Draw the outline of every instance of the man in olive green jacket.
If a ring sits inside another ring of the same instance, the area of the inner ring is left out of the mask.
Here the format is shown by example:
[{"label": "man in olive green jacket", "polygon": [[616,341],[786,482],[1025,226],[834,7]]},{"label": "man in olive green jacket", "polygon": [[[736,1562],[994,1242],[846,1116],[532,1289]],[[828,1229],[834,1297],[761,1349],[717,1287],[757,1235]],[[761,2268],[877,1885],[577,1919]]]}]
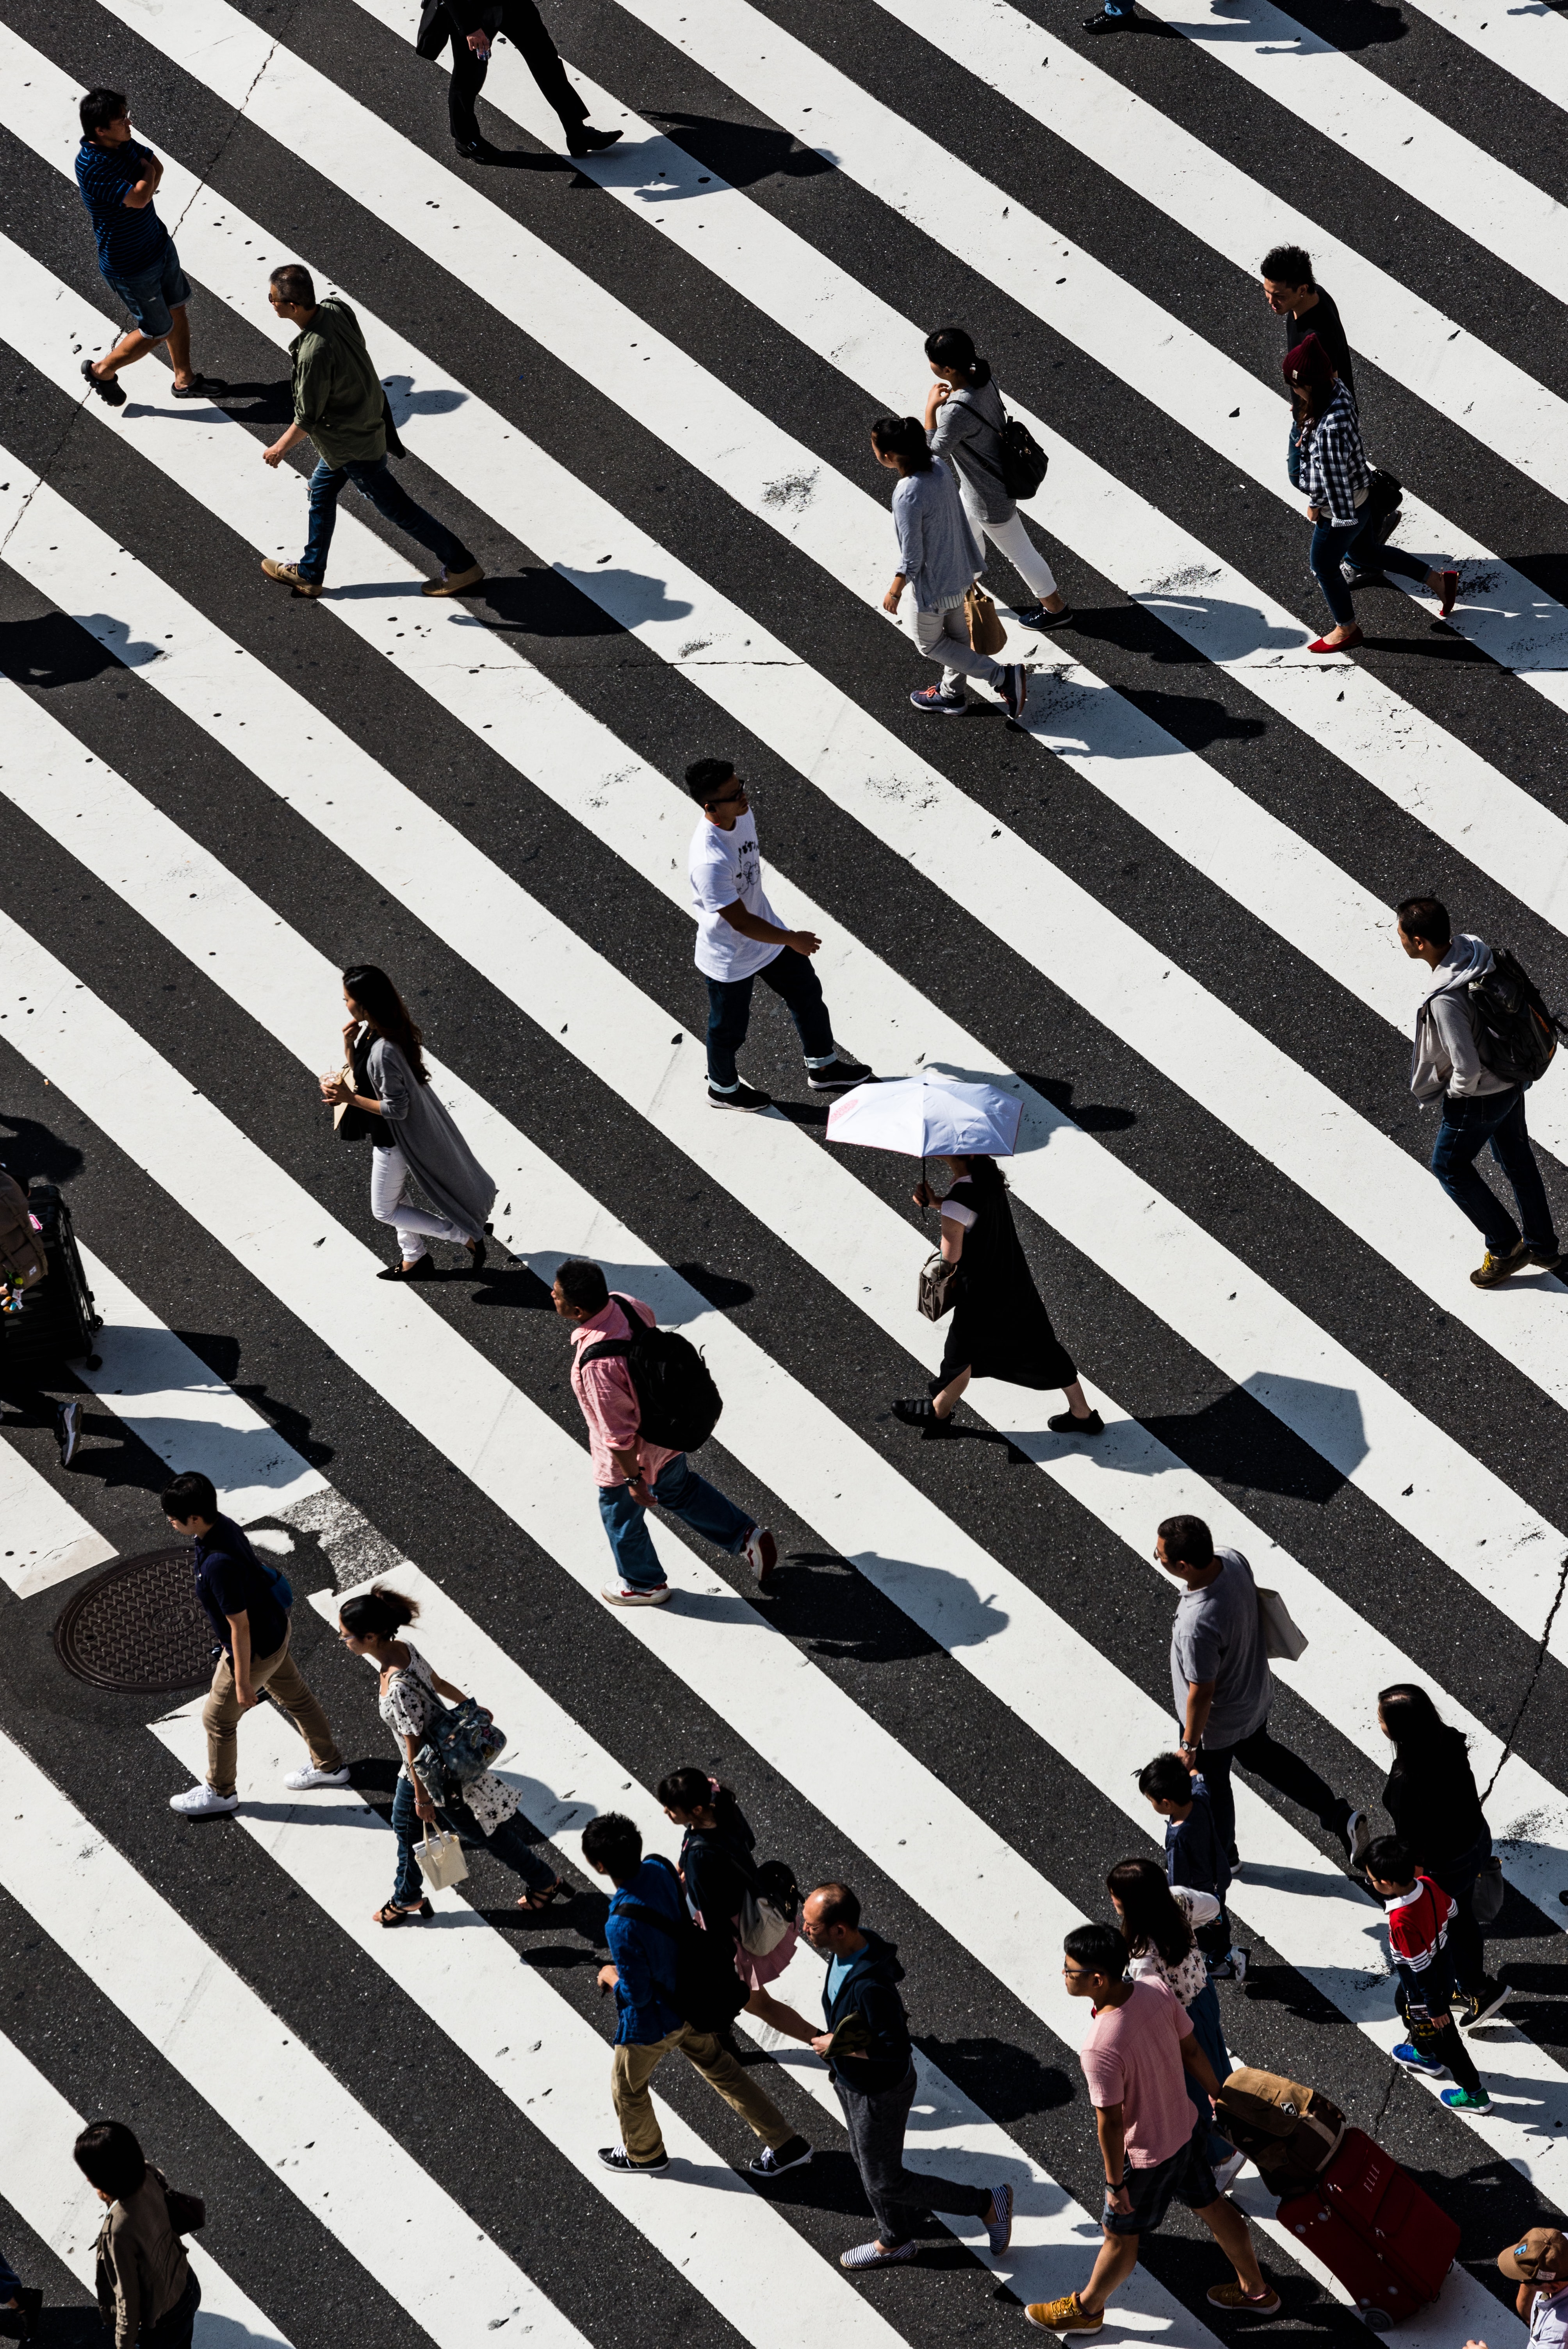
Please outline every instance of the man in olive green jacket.
[{"label": "man in olive green jacket", "polygon": [[350,481],[392,523],[432,551],[443,566],[439,578],[427,583],[422,593],[434,596],[466,593],[482,581],[483,568],[452,532],[413,502],[392,476],[387,460],[389,408],[354,313],[339,296],[317,302],[311,275],[301,264],[289,264],[272,271],[268,294],[274,313],[301,329],[291,348],[294,421],[262,455],[273,467],[306,438],[315,445],[319,460],[310,479],[308,534],[305,552],[297,564],[263,559],[263,574],[309,598],[321,595],[338,498]]}]

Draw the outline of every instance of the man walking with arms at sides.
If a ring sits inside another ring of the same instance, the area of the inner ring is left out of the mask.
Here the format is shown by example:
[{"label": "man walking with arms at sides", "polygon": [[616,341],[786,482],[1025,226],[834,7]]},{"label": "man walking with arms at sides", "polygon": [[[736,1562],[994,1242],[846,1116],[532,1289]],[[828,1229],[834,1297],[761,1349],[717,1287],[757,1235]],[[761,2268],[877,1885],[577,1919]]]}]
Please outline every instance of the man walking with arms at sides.
[{"label": "man walking with arms at sides", "polygon": [[1226,2311],[1272,2315],[1281,2309],[1280,2296],[1261,2274],[1244,2216],[1219,2190],[1205,2151],[1205,2123],[1195,2116],[1183,2082],[1185,2068],[1212,2096],[1221,2085],[1196,2040],[1191,2019],[1162,1981],[1127,1979],[1128,1950],[1122,1935],[1108,1924],[1086,1924],[1064,1939],[1063,1981],[1068,1995],[1091,2002],[1091,2020],[1079,2054],[1104,2164],[1103,2240],[1087,2285],[1054,2302],[1030,2304],[1024,2311],[1029,2323],[1064,2336],[1090,2335],[1103,2329],[1105,2303],[1133,2271],[1142,2236],[1156,2232],[1174,2201],[1195,2212],[1233,2263],[1236,2281],[1210,2287],[1207,2301]]},{"label": "man walking with arms at sides", "polygon": [[[1524,1085],[1511,1082],[1482,1062],[1468,989],[1472,981],[1484,978],[1493,968],[1492,950],[1472,933],[1453,937],[1449,912],[1434,896],[1413,896],[1398,906],[1398,940],[1408,957],[1425,962],[1431,976],[1416,1019],[1410,1090],[1418,1101],[1442,1100],[1442,1116],[1429,1164],[1449,1197],[1484,1236],[1483,1263],[1469,1276],[1474,1286],[1491,1288],[1527,1268],[1557,1269],[1561,1262],[1549,1203],[1525,1127]],[[1514,1195],[1517,1224],[1478,1173],[1475,1161],[1488,1143]]]},{"label": "man walking with arms at sides", "polygon": [[869,1079],[872,1072],[836,1049],[822,991],[810,960],[822,943],[813,933],[781,926],[763,891],[757,830],[745,786],[727,759],[697,760],[686,771],[686,788],[703,812],[688,852],[688,873],[698,922],[695,960],[707,983],[709,1009],[707,1030],[708,1099],[715,1108],[755,1111],[769,1107],[771,1096],[739,1081],[736,1056],[748,1031],[754,982],[758,976],[785,1003],[802,1042],[810,1091],[845,1091]]},{"label": "man walking with arms at sides", "polygon": [[598,1971],[600,1992],[614,1991],[619,2013],[612,2075],[613,2099],[623,2134],[623,2146],[599,2148],[600,2162],[617,2174],[664,2172],[669,2162],[648,2088],[653,2074],[666,2054],[677,2049],[763,2141],[764,2150],[748,2165],[754,2177],[769,2179],[811,2159],[812,2150],[712,2030],[700,2030],[685,2021],[676,2005],[676,1952],[682,1934],[694,1934],[676,1870],[660,1856],[644,1859],[640,1831],[630,1818],[612,1812],[589,1820],[582,1835],[583,1859],[614,1886],[605,1925],[611,1961]]},{"label": "man walking with arms at sides", "polygon": [[101,360],[83,359],[80,371],[98,398],[114,408],[125,403],[126,393],[116,378],[119,371],[161,344],[168,342],[177,398],[201,398],[212,388],[206,378],[191,371],[187,306],[191,294],[173,243],[153,204],[165,168],[150,150],[133,140],[125,95],[100,87],[88,91],[80,101],[81,142],[75,163],[77,186],[93,223],[101,274],[132,316],[135,326]]},{"label": "man walking with arms at sides", "polygon": [[305,552],[297,564],[263,559],[263,574],[305,597],[321,595],[339,498],[350,482],[391,523],[432,552],[444,566],[440,577],[423,585],[425,596],[466,594],[483,581],[483,568],[453,533],[413,501],[393,477],[387,460],[387,402],[352,308],[338,295],[317,301],[312,276],[300,264],[286,264],[271,272],[268,295],[274,314],[299,329],[291,348],[294,421],[261,454],[272,468],[305,440],[313,440],[319,457],[309,483],[309,526]]},{"label": "man walking with arms at sides", "polygon": [[200,1817],[236,1810],[237,1728],[242,1715],[266,1693],[288,1714],[308,1746],[309,1764],[286,1775],[283,1784],[294,1792],[348,1785],[350,1775],[333,1737],[326,1717],[291,1656],[288,1583],[263,1568],[241,1527],[218,1511],[216,1490],[209,1478],[197,1471],[176,1475],[160,1498],[172,1532],[194,1542],[195,1591],[222,1649],[202,1715],[210,1758],[206,1783],[170,1798],[170,1807],[186,1816]]},{"label": "man walking with arms at sides", "polygon": [[917,2082],[908,2023],[898,1984],[904,1975],[893,1944],[861,1928],[860,1900],[842,1882],[818,1885],[802,1906],[800,1933],[828,1962],[823,1994],[825,2028],[819,2032],[791,2009],[773,2018],[783,2033],[810,2044],[827,2063],[842,2108],[854,2160],[879,2230],[875,2240],[841,2254],[841,2264],[851,2272],[914,2261],[918,2255],[917,2232],[929,2228],[932,2209],[978,2218],[985,2227],[991,2253],[1000,2258],[1010,2243],[1014,2197],[1009,2183],[981,2188],[905,2168],[903,2143]]},{"label": "man walking with arms at sides", "polygon": [[[1300,247],[1283,245],[1271,249],[1260,265],[1264,295],[1270,310],[1286,321],[1284,345],[1288,352],[1309,332],[1315,334],[1340,380],[1355,401],[1356,395],[1351,356],[1337,308],[1331,296],[1314,282],[1309,255]],[[1287,470],[1292,487],[1301,488],[1297,422],[1293,417],[1289,429]]]},{"label": "man walking with arms at sides", "polygon": [[1266,1726],[1274,1692],[1260,1619],[1256,1588],[1248,1560],[1236,1549],[1215,1550],[1208,1525],[1193,1515],[1166,1518],[1159,1526],[1155,1557],[1184,1588],[1171,1625],[1171,1666],[1174,1706],[1181,1729],[1179,1750],[1191,1771],[1202,1773],[1220,1839],[1233,1868],[1237,1865],[1232,1764],[1237,1762],[1291,1800],[1315,1814],[1325,1829],[1339,1837],[1347,1859],[1356,1859],[1357,1834],[1368,1828],[1366,1814],[1335,1793],[1306,1763],[1272,1738]]},{"label": "man walking with arms at sides", "polygon": [[[771,1531],[758,1525],[689,1466],[686,1454],[645,1439],[640,1433],[640,1405],[626,1354],[631,1328],[620,1303],[611,1297],[602,1268],[583,1260],[567,1260],[559,1268],[552,1291],[556,1313],[572,1326],[572,1385],[588,1426],[592,1468],[599,1491],[599,1508],[620,1575],[601,1595],[613,1606],[655,1605],[668,1601],[669,1588],[647,1529],[645,1511],[656,1504],[729,1555],[744,1554],[764,1588],[777,1566],[777,1543]],[[655,1322],[653,1309],[631,1297],[628,1302],[648,1328]]]}]

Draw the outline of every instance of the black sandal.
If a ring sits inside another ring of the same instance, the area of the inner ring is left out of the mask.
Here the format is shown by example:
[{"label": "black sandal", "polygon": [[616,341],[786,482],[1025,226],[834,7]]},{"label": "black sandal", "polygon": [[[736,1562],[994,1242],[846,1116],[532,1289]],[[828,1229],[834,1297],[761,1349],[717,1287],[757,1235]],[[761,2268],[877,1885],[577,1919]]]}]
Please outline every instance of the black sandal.
[{"label": "black sandal", "polygon": [[375,1921],[385,1927],[393,1928],[423,1920],[433,1916],[433,1909],[428,1897],[423,1897],[416,1909],[405,1909],[393,1902],[387,1903],[375,1915]]},{"label": "black sandal", "polygon": [[540,1914],[559,1899],[569,1896],[571,1888],[562,1879],[558,1879],[550,1888],[535,1888],[520,1896],[516,1905],[526,1911]]}]

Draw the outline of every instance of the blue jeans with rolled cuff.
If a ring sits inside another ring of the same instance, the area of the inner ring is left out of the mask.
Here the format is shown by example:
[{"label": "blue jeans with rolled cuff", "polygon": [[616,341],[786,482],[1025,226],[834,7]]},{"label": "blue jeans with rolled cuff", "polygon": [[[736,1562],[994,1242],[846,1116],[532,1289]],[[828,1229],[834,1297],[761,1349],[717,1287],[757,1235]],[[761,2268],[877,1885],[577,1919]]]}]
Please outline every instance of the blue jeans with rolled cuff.
[{"label": "blue jeans with rolled cuff", "polygon": [[[755,1522],[692,1468],[683,1453],[667,1462],[651,1486],[656,1503],[696,1533],[730,1555],[740,1552]],[[624,1588],[649,1590],[665,1588],[666,1578],[647,1529],[647,1511],[633,1500],[625,1482],[599,1488],[599,1506]]]},{"label": "blue jeans with rolled cuff", "polygon": [[777,993],[787,1008],[798,1031],[808,1067],[825,1065],[836,1057],[830,1021],[811,958],[786,947],[754,976],[730,982],[708,978],[707,1070],[709,1085],[721,1092],[734,1092],[738,1081],[736,1055],[747,1037],[754,984],[759,978]]},{"label": "blue jeans with rolled cuff", "polygon": [[[546,1890],[558,1880],[557,1871],[540,1858],[531,1847],[521,1814],[513,1813],[488,1838],[467,1804],[459,1802],[438,1807],[436,1825],[482,1847],[513,1870],[530,1890]],[[425,1889],[417,1857],[418,1846],[426,1832],[426,1824],[418,1817],[413,1783],[406,1773],[399,1775],[393,1800],[391,1822],[397,1842],[397,1875],[392,1899],[397,1905],[407,1908],[417,1906]]]},{"label": "blue jeans with rolled cuff", "polygon": [[[1556,1248],[1552,1213],[1526,1129],[1523,1087],[1514,1087],[1504,1092],[1468,1096],[1445,1095],[1442,1120],[1431,1152],[1430,1168],[1453,1203],[1482,1233],[1488,1250],[1495,1256],[1507,1256],[1522,1237],[1529,1246],[1548,1250]],[[1519,1219],[1517,1224],[1477,1171],[1475,1160],[1488,1145],[1512,1190]]]},{"label": "blue jeans with rolled cuff", "polygon": [[1340,573],[1343,561],[1363,565],[1369,571],[1406,577],[1424,584],[1429,565],[1380,541],[1374,523],[1358,520],[1345,524],[1318,522],[1314,525],[1309,555],[1311,568],[1336,625],[1353,626],[1356,613],[1350,592]]},{"label": "blue jeans with rolled cuff", "polygon": [[472,567],[474,556],[450,530],[412,500],[393,476],[386,455],[373,460],[352,460],[335,470],[319,460],[310,478],[308,540],[298,567],[301,580],[318,585],[325,582],[328,553],[335,526],[336,503],[346,487],[352,484],[392,523],[431,551],[449,572],[457,573]]}]

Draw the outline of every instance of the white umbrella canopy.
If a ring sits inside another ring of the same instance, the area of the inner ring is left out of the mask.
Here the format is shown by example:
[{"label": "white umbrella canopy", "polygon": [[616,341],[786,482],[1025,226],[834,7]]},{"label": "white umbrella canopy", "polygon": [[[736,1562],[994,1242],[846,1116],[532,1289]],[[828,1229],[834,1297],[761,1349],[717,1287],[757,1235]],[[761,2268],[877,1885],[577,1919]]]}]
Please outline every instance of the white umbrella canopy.
[{"label": "white umbrella canopy", "polygon": [[1005,1156],[1015,1153],[1022,1109],[1021,1098],[986,1082],[953,1079],[933,1070],[917,1076],[860,1085],[833,1103],[827,1123],[827,1139],[835,1143],[882,1148],[917,1157],[978,1154]]}]

